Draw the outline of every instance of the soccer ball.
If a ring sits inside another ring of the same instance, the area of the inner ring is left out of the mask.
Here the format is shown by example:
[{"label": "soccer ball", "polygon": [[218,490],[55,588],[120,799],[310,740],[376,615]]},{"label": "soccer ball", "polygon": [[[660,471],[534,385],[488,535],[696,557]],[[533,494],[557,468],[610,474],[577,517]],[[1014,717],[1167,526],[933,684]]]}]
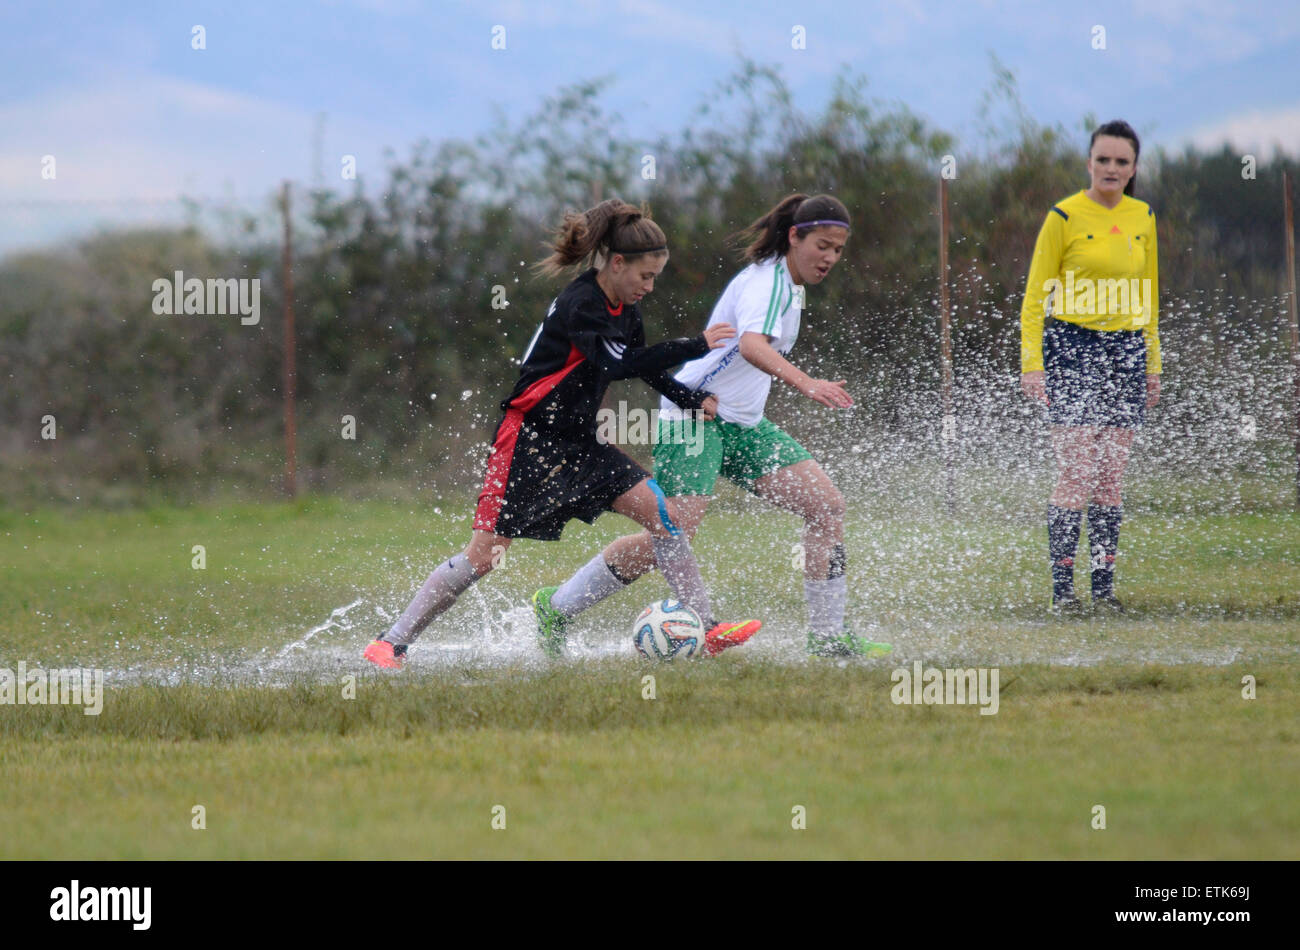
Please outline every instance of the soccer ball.
[{"label": "soccer ball", "polygon": [[646,607],[635,620],[632,628],[634,645],[639,653],[649,658],[667,661],[679,656],[686,657],[697,657],[705,652],[705,632],[702,620],[692,608],[672,599],[665,599]]}]

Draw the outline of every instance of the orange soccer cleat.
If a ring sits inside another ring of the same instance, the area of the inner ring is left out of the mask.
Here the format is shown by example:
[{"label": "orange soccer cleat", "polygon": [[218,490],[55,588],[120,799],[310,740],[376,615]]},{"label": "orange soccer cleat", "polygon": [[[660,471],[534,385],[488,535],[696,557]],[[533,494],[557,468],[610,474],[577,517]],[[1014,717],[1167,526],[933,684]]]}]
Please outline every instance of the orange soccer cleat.
[{"label": "orange soccer cleat", "polygon": [[716,656],[724,650],[743,644],[761,628],[762,622],[758,620],[750,620],[737,623],[719,623],[706,633],[706,656]]},{"label": "orange soccer cleat", "polygon": [[399,669],[403,666],[406,650],[405,644],[396,646],[387,641],[380,639],[369,644],[363,655],[364,659],[376,665],[384,668]]}]

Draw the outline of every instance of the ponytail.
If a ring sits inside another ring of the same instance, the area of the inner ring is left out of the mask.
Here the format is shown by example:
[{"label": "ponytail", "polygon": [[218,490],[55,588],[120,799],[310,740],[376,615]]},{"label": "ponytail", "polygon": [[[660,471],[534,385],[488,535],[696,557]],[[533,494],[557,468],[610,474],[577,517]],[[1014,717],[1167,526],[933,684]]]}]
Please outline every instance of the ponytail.
[{"label": "ponytail", "polygon": [[533,266],[536,271],[546,276],[556,276],[572,265],[587,262],[598,264],[619,253],[629,261],[646,254],[667,254],[667,240],[661,228],[650,218],[648,208],[631,205],[613,197],[583,212],[566,212],[562,223],[549,243],[551,254]]},{"label": "ponytail", "polygon": [[749,241],[742,254],[742,259],[752,263],[787,254],[790,249],[789,229],[793,226],[813,229],[826,225],[850,227],[850,217],[846,207],[837,199],[829,195],[808,196],[803,194],[794,194],[784,199],[734,237],[742,243]]}]

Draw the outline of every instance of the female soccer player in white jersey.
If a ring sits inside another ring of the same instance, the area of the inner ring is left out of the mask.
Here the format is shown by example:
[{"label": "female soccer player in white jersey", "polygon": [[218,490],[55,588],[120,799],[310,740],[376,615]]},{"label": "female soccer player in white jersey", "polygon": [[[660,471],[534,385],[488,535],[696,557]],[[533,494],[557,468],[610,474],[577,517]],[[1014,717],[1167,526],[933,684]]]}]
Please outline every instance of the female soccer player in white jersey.
[{"label": "female soccer player in white jersey", "polygon": [[[703,444],[686,436],[688,406],[663,401],[654,455],[656,480],[675,501],[686,536],[692,537],[704,517],[719,474],[804,521],[805,589],[809,613],[808,652],[821,656],[873,655],[890,651],[889,645],[870,642],[845,629],[846,561],[843,532],[844,499],[820,466],[802,446],[763,415],[773,378],[789,384],[810,399],[835,409],[853,405],[843,381],[820,380],[803,373],[786,359],[798,334],[805,287],[822,282],[841,257],[851,226],[847,208],[835,197],[796,194],[781,201],[741,234],[749,243],[743,255],[749,265],[732,280],[714,308],[707,328],[733,327],[735,341],[687,364],[675,377],[682,386],[717,395],[716,419],[694,423],[703,428]],[[616,540],[558,588],[542,588],[533,597],[542,645],[554,655],[564,648],[567,624],[576,614],[636,580],[652,568],[652,536],[645,532]]]},{"label": "female soccer player in white jersey", "polygon": [[735,330],[718,326],[693,339],[670,340],[646,347],[638,300],[650,293],[669,256],[664,232],[640,209],[613,198],[581,214],[567,214],[548,258],[538,266],[549,275],[594,258],[598,263],[573,280],[554,301],[526,351],[514,389],[501,404],[504,415],[495,432],[469,546],[437,567],[390,630],[366,648],[364,658],[382,667],[401,667],[409,644],[467,588],[489,572],[516,537],[558,541],[565,524],[576,517],[590,523],[604,510],[618,511],[646,529],[654,565],[663,572],[678,599],[693,608],[705,622],[706,643],[711,653],[743,642],[762,625],[757,621],[721,625],[712,619],[709,599],[674,506],[639,465],[613,446],[597,440],[597,411],[610,381],[637,376],[669,398],[690,409],[712,410],[713,400],[673,380],[666,369],[722,346]]}]

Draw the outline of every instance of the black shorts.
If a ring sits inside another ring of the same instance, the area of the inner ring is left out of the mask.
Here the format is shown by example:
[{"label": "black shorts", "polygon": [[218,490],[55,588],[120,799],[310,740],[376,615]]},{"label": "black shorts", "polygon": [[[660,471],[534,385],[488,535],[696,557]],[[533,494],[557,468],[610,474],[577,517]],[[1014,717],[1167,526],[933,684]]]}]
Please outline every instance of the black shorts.
[{"label": "black shorts", "polygon": [[1142,331],[1102,331],[1086,329],[1065,321],[1049,319],[1044,330],[1043,349],[1049,420],[1053,425],[1137,428],[1144,423],[1146,398],[1146,346]]},{"label": "black shorts", "polygon": [[602,512],[610,510],[614,501],[650,475],[642,467],[616,447],[596,441],[594,434],[589,439],[533,428],[526,423],[523,412],[511,408],[497,427],[475,516],[474,529],[488,531],[505,537],[544,540],[558,540],[567,521],[577,518],[591,524]]}]

